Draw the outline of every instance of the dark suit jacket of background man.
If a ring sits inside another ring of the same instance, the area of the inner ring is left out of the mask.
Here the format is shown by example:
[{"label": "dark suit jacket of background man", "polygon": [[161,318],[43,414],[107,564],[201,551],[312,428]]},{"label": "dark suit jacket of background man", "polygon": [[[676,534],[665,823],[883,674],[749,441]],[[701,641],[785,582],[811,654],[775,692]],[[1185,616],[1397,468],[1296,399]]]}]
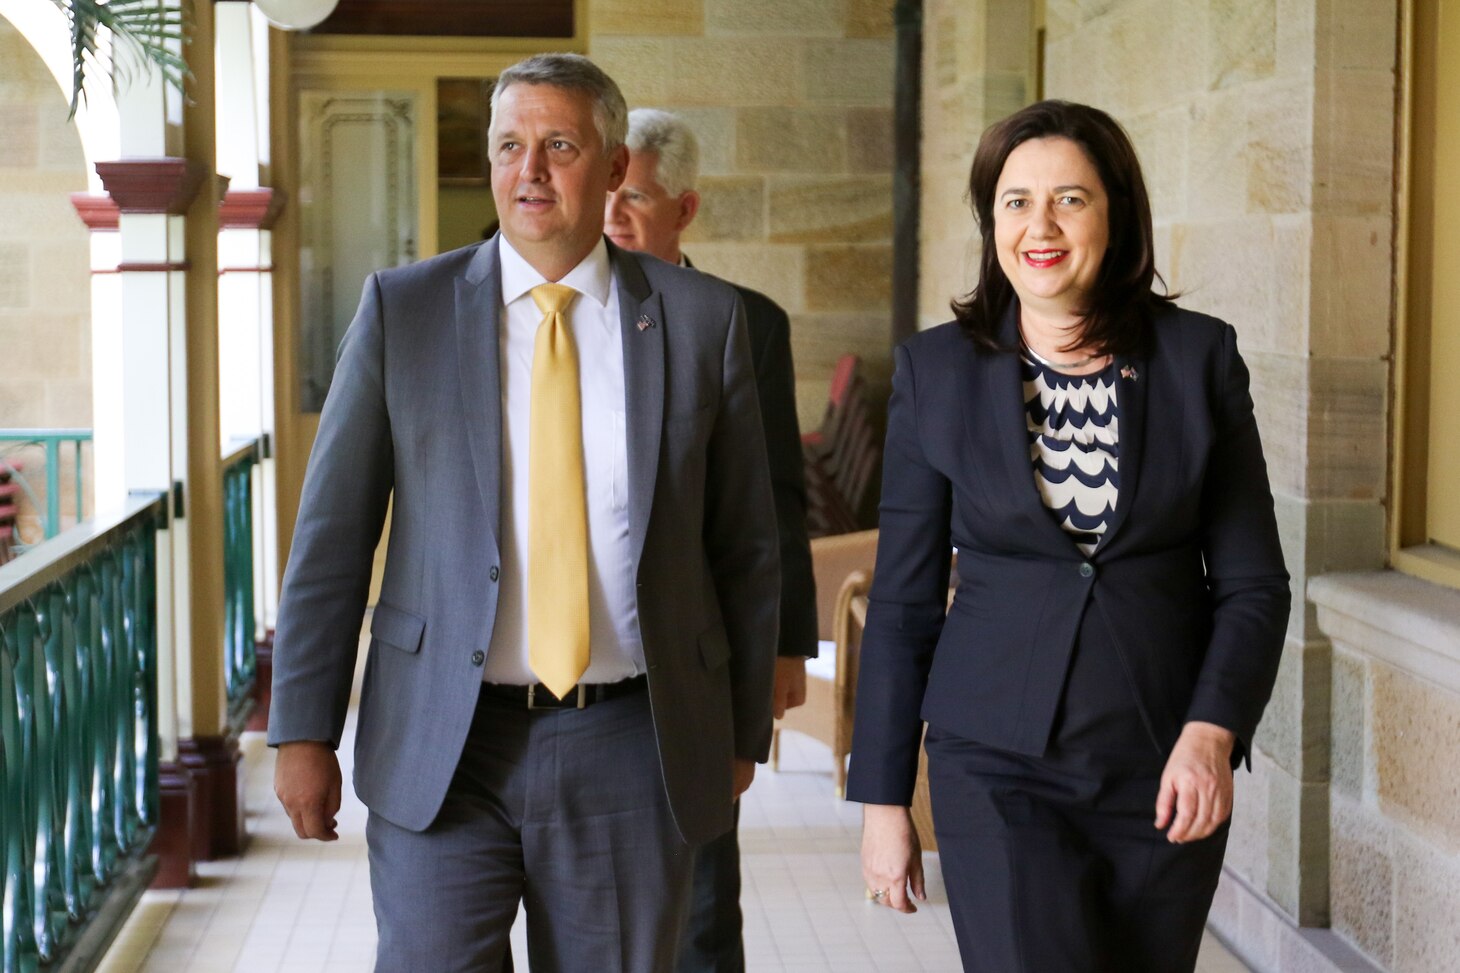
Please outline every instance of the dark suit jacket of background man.
[{"label": "dark suit jacket of background man", "polygon": [[[311,459],[280,605],[269,742],[341,739],[373,556],[389,502],[393,501],[388,555],[379,603],[374,610],[355,750],[354,787],[369,809],[405,829],[424,830],[437,815],[471,725],[496,612],[501,478],[500,269],[496,239],[370,277],[340,358]],[[732,826],[732,756],[761,761],[768,757],[779,582],[777,539],[761,423],[741,302],[732,288],[716,279],[610,245],[624,353],[630,544],[635,553],[638,611],[660,762],[670,806],[684,841],[700,844]]]},{"label": "dark suit jacket of background man", "polygon": [[[818,653],[818,624],[815,584],[806,526],[805,462],[802,450],[795,393],[795,379],[788,314],[774,300],[759,292],[728,281],[737,290],[744,306],[776,510],[781,571],[780,620],[777,655],[792,658],[815,658]],[[684,265],[694,268],[687,256]]]},{"label": "dark suit jacket of background man", "polygon": [[[807,533],[804,465],[795,400],[795,381],[788,315],[765,294],[734,284],[745,309],[766,442],[778,524],[781,565],[780,621],[777,655],[790,658],[817,656],[818,634],[815,585]],[[682,942],[677,973],[743,970],[740,858],[737,829],[733,828],[697,850],[690,914]],[[685,266],[694,266],[685,256]]]}]

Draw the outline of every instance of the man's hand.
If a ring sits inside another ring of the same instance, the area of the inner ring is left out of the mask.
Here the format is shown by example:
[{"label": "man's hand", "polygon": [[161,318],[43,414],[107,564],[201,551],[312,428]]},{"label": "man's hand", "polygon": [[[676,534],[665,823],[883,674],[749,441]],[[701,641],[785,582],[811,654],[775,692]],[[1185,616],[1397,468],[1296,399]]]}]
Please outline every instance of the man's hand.
[{"label": "man's hand", "polygon": [[752,760],[736,757],[733,762],[733,777],[734,799],[738,799],[751,784],[755,775],[756,765]]},{"label": "man's hand", "polygon": [[781,719],[787,710],[802,706],[806,700],[806,660],[802,657],[777,657],[775,666],[773,696],[774,718]]},{"label": "man's hand", "polygon": [[874,903],[884,905],[903,913],[917,912],[913,897],[926,901],[920,844],[908,807],[893,805],[868,805],[864,806],[863,838],[861,855],[863,876],[869,896]]},{"label": "man's hand", "polygon": [[337,840],[336,817],[341,805],[342,779],[337,756],[329,744],[317,741],[297,741],[279,745],[277,749],[275,775],[275,792],[290,818],[297,836],[302,839]]},{"label": "man's hand", "polygon": [[1161,778],[1156,807],[1155,828],[1164,830],[1169,824],[1168,839],[1172,844],[1205,839],[1229,818],[1233,801],[1233,776],[1230,759],[1235,741],[1233,732],[1214,724],[1195,721],[1186,724],[1171,754]]}]

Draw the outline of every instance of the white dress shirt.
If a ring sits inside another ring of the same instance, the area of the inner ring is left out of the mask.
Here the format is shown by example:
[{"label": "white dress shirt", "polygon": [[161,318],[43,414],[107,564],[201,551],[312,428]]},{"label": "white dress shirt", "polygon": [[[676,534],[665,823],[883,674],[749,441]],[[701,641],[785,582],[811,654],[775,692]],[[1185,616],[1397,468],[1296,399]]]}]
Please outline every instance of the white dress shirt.
[{"label": "white dress shirt", "polygon": [[[589,555],[590,661],[581,683],[616,682],[645,672],[629,535],[626,406],[618,289],[602,238],[592,252],[558,282],[580,292],[567,310],[567,322],[575,341],[579,363]],[[529,477],[529,418],[532,370],[536,333],[543,317],[529,291],[546,281],[503,237],[499,236],[503,310],[500,342],[502,415],[501,570],[496,620],[482,676],[488,682],[525,685],[539,681],[530,668],[526,631],[530,486]]]}]

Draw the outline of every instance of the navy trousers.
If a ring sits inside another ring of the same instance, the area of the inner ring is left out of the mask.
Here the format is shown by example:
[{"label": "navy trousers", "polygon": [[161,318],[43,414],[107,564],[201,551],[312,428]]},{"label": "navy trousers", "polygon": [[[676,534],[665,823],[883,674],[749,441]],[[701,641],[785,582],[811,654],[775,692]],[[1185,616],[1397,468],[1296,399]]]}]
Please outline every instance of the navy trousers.
[{"label": "navy trousers", "polygon": [[1204,925],[1220,874],[1228,833],[1227,823],[1205,840],[1175,845],[1154,827],[1156,797],[1165,759],[1142,716],[1122,658],[1092,604],[1084,619],[1049,749],[1039,758],[1002,751],[929,727],[925,743],[940,860],[965,973],[1191,973],[1195,967]]},{"label": "navy trousers", "polygon": [[1191,973],[1195,968],[1202,932],[1218,880],[1227,838],[1227,824],[1205,840],[1174,846],[1153,825],[1157,781],[1148,778],[1119,780],[988,748],[930,730],[927,740],[930,785],[940,861],[966,973]]},{"label": "navy trousers", "polygon": [[735,808],[736,825],[723,835],[699,847],[696,852],[689,916],[676,965],[676,973],[746,973],[742,934],[743,920],[740,904],[741,884],[738,821],[740,805],[737,801]]}]

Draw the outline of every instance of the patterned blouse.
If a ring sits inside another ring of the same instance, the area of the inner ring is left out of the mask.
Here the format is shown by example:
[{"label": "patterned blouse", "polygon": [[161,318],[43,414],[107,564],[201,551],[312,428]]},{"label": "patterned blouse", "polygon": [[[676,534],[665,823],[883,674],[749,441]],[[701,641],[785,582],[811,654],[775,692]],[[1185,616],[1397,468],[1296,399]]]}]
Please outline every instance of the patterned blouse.
[{"label": "patterned blouse", "polygon": [[1096,549],[1116,504],[1119,486],[1119,419],[1114,362],[1098,373],[1077,376],[1060,373],[1021,353],[1021,363],[1031,457],[1036,485],[1047,507],[1087,557]]}]

